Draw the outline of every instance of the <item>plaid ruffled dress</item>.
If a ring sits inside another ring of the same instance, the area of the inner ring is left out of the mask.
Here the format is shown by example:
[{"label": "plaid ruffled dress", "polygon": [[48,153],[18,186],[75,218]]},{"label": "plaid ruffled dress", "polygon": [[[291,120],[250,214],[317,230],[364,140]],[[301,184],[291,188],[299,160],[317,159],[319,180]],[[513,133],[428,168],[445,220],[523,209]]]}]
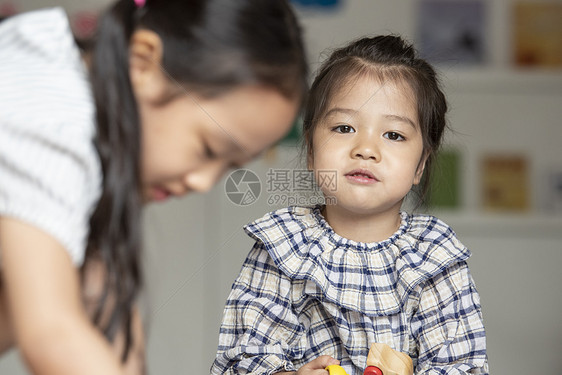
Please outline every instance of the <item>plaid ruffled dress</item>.
[{"label": "plaid ruffled dress", "polygon": [[319,207],[289,207],[270,213],[245,227],[246,231],[256,242],[231,290],[225,309],[220,333],[217,357],[211,370],[212,374],[272,374],[282,371],[294,371],[319,356],[326,354],[338,359],[349,374],[362,374],[370,345],[375,342],[384,343],[412,357],[416,374],[488,374],[484,327],[479,298],[466,262],[471,253],[458,240],[449,226],[433,216],[401,214],[401,224],[397,232],[385,241],[374,243],[359,243],[337,235],[323,217]]}]

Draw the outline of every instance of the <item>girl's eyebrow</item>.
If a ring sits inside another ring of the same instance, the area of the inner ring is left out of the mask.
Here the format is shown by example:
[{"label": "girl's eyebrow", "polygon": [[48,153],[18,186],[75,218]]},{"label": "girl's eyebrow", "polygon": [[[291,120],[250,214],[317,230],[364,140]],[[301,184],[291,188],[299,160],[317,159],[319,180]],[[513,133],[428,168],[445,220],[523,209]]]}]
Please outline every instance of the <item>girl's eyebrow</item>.
[{"label": "girl's eyebrow", "polygon": [[404,116],[389,114],[383,116],[386,118],[395,121],[403,122],[408,124],[412,126],[413,128],[417,130],[418,127],[417,126],[415,122],[409,118]]},{"label": "girl's eyebrow", "polygon": [[341,113],[349,115],[350,117],[355,115],[360,111],[356,110],[347,108],[335,107],[327,111],[324,117],[327,117],[337,113]]},{"label": "girl's eyebrow", "polygon": [[[334,107],[327,111],[324,117],[326,118],[330,116],[339,113],[347,114],[350,118],[358,114],[360,110],[350,109],[351,108]],[[417,126],[415,122],[408,117],[399,115],[391,114],[385,114],[384,117],[393,121],[397,121],[406,123],[410,125],[417,130]]]}]

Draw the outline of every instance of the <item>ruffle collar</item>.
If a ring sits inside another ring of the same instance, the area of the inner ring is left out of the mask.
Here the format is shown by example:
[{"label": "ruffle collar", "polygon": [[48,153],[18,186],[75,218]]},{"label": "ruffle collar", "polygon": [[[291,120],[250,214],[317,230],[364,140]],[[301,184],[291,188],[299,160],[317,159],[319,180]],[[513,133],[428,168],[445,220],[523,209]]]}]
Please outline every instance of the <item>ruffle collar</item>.
[{"label": "ruffle collar", "polygon": [[470,251],[458,241],[452,229],[440,220],[428,215],[410,215],[402,211],[400,228],[386,240],[374,243],[357,242],[343,237],[334,232],[321,213],[321,206],[311,207],[292,206],[269,213],[244,227],[245,231],[256,240],[262,242],[278,268],[291,279],[314,281],[313,285],[306,287],[306,293],[322,301],[327,301],[350,310],[358,311],[369,316],[380,316],[398,313],[410,294],[416,286],[442,272],[453,264],[468,259]]}]

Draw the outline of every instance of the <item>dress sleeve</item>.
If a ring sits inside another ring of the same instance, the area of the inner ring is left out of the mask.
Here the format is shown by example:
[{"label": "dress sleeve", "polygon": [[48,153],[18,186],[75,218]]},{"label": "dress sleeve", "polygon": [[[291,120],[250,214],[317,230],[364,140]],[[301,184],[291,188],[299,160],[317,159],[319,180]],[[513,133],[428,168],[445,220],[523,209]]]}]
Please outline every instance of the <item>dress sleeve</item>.
[{"label": "dress sleeve", "polygon": [[292,359],[303,355],[305,349],[300,340],[304,331],[291,307],[291,281],[280,272],[261,243],[257,242],[245,261],[239,276],[234,283],[226,304],[220,329],[217,355],[211,370],[211,374],[256,374],[267,375],[282,371],[295,371]]},{"label": "dress sleeve", "polygon": [[454,375],[475,374],[488,374],[485,333],[481,311],[480,300],[466,262],[462,261],[452,266],[426,283],[421,292],[419,308],[413,317],[411,325],[413,339],[418,350],[417,363],[415,362],[415,375],[431,375],[444,374]]}]

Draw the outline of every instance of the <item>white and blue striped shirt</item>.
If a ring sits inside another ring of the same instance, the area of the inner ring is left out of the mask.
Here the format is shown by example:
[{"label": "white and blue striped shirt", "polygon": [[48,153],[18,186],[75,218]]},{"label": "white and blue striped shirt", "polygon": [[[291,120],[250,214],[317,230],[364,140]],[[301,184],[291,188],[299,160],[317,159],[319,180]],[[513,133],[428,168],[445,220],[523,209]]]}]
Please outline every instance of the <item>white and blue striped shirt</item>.
[{"label": "white and blue striped shirt", "polygon": [[68,251],[74,263],[78,266],[83,262],[89,226],[89,217],[101,191],[101,169],[98,157],[92,142],[95,132],[94,118],[95,111],[86,69],[72,35],[66,14],[60,7],[27,13],[10,18],[0,23],[0,216],[8,216],[22,220],[42,230],[60,242]]}]

